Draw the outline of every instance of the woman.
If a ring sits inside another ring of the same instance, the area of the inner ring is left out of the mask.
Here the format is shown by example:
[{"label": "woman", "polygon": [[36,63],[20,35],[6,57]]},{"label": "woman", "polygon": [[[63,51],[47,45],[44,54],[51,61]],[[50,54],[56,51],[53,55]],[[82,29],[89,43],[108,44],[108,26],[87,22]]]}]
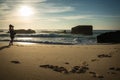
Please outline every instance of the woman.
[{"label": "woman", "polygon": [[13,45],[14,38],[16,33],[15,34],[14,27],[14,26],[10,24],[9,26],[9,30],[11,41],[10,39],[9,46]]}]

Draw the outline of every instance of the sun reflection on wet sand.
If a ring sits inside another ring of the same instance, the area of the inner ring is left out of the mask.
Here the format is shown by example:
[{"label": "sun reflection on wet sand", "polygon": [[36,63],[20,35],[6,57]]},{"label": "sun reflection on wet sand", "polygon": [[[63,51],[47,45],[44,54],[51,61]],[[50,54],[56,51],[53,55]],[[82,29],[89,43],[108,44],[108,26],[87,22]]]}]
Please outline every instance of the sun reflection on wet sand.
[{"label": "sun reflection on wet sand", "polygon": [[37,43],[33,43],[25,42],[16,42],[17,45],[35,45]]}]

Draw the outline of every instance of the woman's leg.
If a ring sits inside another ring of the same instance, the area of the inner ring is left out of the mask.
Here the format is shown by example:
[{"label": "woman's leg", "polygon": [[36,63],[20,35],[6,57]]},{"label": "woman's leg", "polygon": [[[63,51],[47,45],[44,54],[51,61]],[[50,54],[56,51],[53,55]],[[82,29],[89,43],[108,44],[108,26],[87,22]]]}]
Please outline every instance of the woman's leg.
[{"label": "woman's leg", "polygon": [[10,39],[9,46],[11,46],[11,42],[12,42]]},{"label": "woman's leg", "polygon": [[9,45],[13,45],[13,42],[14,38],[12,37],[10,37],[11,39],[9,43]]},{"label": "woman's leg", "polygon": [[11,45],[13,45],[14,38],[11,38]]}]

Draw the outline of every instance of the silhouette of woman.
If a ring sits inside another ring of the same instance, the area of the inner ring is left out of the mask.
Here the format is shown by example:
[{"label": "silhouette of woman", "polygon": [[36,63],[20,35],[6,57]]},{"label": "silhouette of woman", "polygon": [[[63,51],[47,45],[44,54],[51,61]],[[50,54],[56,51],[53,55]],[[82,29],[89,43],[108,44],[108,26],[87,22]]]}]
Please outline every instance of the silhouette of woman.
[{"label": "silhouette of woman", "polygon": [[10,39],[11,39],[9,43],[9,46],[13,45],[14,38],[16,33],[15,34],[14,27],[14,26],[10,24],[9,27]]}]

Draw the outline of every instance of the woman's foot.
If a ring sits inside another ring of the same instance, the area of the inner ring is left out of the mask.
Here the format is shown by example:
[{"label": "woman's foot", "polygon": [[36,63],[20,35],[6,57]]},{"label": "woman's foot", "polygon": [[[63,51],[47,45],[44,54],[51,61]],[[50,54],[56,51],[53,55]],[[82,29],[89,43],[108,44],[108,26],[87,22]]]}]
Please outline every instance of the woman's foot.
[{"label": "woman's foot", "polygon": [[9,43],[9,46],[13,45],[13,43]]}]

